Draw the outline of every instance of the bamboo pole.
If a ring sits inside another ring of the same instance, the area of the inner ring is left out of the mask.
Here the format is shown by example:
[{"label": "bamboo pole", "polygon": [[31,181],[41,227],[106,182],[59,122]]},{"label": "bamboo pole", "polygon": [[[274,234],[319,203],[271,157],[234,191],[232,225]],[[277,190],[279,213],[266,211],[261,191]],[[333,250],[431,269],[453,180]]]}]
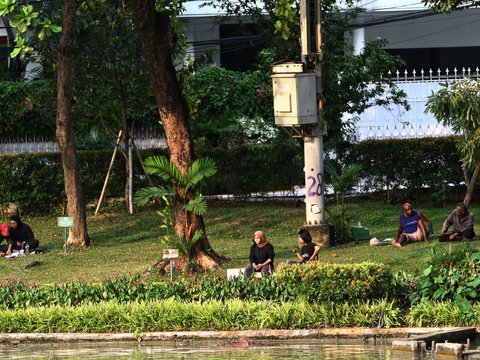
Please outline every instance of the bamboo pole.
[{"label": "bamboo pole", "polygon": [[118,134],[114,150],[108,170],[106,176],[104,183],[97,206],[95,212],[95,216],[97,215],[101,206],[109,179],[110,175],[116,156],[122,137],[123,130],[120,130]]}]

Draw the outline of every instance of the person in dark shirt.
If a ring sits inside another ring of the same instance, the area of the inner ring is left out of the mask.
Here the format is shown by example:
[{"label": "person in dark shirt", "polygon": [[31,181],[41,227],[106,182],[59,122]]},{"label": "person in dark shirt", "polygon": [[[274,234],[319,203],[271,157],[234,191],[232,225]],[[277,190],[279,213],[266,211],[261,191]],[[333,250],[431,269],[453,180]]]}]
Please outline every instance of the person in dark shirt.
[{"label": "person in dark shirt", "polygon": [[[467,206],[463,202],[458,204],[457,204],[456,208],[448,217],[444,222],[442,228],[441,232],[439,236],[439,241],[443,241],[460,240],[463,238],[472,239],[475,237],[474,226],[474,217],[473,213],[469,212]],[[453,232],[447,233],[447,232],[451,226],[453,228]]]},{"label": "person in dark shirt", "polygon": [[256,231],[253,236],[253,244],[250,249],[250,256],[249,254],[250,265],[245,270],[244,275],[249,278],[255,272],[261,272],[262,275],[269,275],[273,272],[274,266],[274,247],[268,242],[265,234],[261,231]]},{"label": "person in dark shirt", "polygon": [[39,241],[35,239],[33,232],[29,225],[22,222],[21,218],[17,215],[12,215],[10,218],[10,224],[9,228],[10,238],[9,246],[6,253],[8,255],[14,250],[18,250],[25,249],[25,245],[28,244],[30,252],[39,246]]},{"label": "person in dark shirt", "polygon": [[312,238],[311,235],[307,229],[301,228],[298,233],[298,244],[301,248],[300,253],[298,251],[296,247],[292,248],[292,252],[295,253],[299,261],[299,264],[303,264],[309,261],[314,261],[318,260],[318,253],[321,247],[312,242]]}]

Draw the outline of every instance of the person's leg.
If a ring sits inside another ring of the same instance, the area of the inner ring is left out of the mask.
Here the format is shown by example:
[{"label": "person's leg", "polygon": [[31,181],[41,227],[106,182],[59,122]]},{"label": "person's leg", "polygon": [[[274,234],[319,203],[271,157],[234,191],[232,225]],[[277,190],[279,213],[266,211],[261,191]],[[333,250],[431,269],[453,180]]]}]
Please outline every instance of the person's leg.
[{"label": "person's leg", "polygon": [[34,240],[29,240],[28,243],[29,243],[30,251],[31,251],[38,247],[39,245],[39,241],[36,239],[32,239]]},{"label": "person's leg", "polygon": [[446,233],[444,234],[440,234],[438,238],[439,242],[446,242],[450,240],[451,233]]},{"label": "person's leg", "polygon": [[463,231],[461,235],[466,238],[469,239],[473,239],[475,237],[475,233],[473,229],[468,229],[464,231]]},{"label": "person's leg", "polygon": [[263,276],[267,276],[271,274],[273,271],[273,269],[272,269],[270,264],[269,264],[267,265],[266,265],[261,268],[261,272]]},{"label": "person's leg", "polygon": [[251,277],[254,271],[253,267],[252,266],[251,264],[250,266],[246,268],[244,273],[245,277]]}]

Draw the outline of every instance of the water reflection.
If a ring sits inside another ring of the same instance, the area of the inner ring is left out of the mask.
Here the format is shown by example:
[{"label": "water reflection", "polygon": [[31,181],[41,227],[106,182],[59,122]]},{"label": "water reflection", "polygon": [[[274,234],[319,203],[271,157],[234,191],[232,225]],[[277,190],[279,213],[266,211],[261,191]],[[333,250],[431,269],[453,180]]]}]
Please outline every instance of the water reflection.
[{"label": "water reflection", "polygon": [[[266,360],[296,359],[301,357],[302,360],[317,359],[334,360],[421,360],[409,353],[392,352],[390,342],[358,344],[358,341],[339,341],[335,342],[316,339],[286,340],[254,340],[242,339],[238,341],[228,341],[224,340],[208,341],[191,341],[187,340],[135,343],[130,342],[118,343],[107,342],[101,343],[19,344],[15,346],[0,345],[0,358],[5,359],[106,359],[131,359],[135,360],[154,359],[205,359],[218,360],[223,359]],[[433,359],[428,356],[422,360]]]}]

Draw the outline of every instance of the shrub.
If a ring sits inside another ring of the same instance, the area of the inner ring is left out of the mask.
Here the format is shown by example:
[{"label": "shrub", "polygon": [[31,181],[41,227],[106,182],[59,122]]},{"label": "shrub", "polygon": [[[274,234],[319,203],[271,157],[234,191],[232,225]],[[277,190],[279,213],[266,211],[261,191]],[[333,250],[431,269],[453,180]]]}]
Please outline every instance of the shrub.
[{"label": "shrub", "polygon": [[420,281],[420,285],[418,297],[424,300],[440,301],[453,300],[462,311],[466,313],[471,311],[471,306],[470,301],[478,301],[480,297],[478,290],[480,283],[480,278],[479,274],[480,266],[480,253],[473,249],[468,245],[453,249],[445,249],[435,245],[430,251],[430,256],[427,262],[429,265],[424,271]]},{"label": "shrub", "polygon": [[50,305],[71,306],[113,300],[120,302],[158,300],[173,298],[184,301],[206,301],[213,300],[226,301],[232,299],[255,301],[266,300],[278,302],[305,300],[312,303],[333,302],[355,302],[387,298],[392,291],[391,274],[384,265],[369,263],[346,265],[324,264],[318,262],[299,266],[280,266],[275,276],[249,279],[238,278],[230,280],[220,277],[199,276],[188,279],[181,279],[171,282],[158,282],[143,280],[139,275],[105,280],[99,284],[87,284],[75,282],[50,285],[29,285],[16,281],[8,281],[0,285],[0,309],[16,309],[34,305],[45,306]]},{"label": "shrub", "polygon": [[279,282],[288,284],[295,292],[297,297],[302,297],[309,301],[316,302],[331,301],[335,302],[352,301],[364,301],[370,299],[378,299],[387,297],[392,290],[392,274],[388,268],[382,264],[372,263],[368,262],[359,264],[328,264],[315,262],[305,264],[301,266],[292,266],[281,264],[276,271],[276,276]]},{"label": "shrub", "polygon": [[[0,166],[8,176],[3,176],[0,180],[1,205],[5,205],[14,201],[26,213],[42,213],[51,211],[63,203],[64,194],[63,170],[60,153],[45,154],[13,154],[0,156]],[[103,151],[79,151],[78,154],[81,178],[85,199],[95,199],[99,197],[112,155],[112,150]],[[124,157],[118,156],[113,167],[106,193],[106,197],[124,197],[126,177]],[[146,186],[140,163],[135,163],[134,168],[134,175],[135,187]],[[153,151],[143,151],[144,157],[155,152]],[[163,150],[155,150],[156,154]]]},{"label": "shrub", "polygon": [[357,163],[362,164],[361,178],[365,180],[365,189],[374,190],[392,189],[397,190],[401,188],[412,189],[418,189],[424,187],[430,187],[436,192],[444,192],[445,183],[457,185],[464,180],[459,156],[456,147],[456,137],[410,139],[368,140],[355,144],[343,143],[338,145],[337,153],[340,157],[341,162],[346,164]]}]

